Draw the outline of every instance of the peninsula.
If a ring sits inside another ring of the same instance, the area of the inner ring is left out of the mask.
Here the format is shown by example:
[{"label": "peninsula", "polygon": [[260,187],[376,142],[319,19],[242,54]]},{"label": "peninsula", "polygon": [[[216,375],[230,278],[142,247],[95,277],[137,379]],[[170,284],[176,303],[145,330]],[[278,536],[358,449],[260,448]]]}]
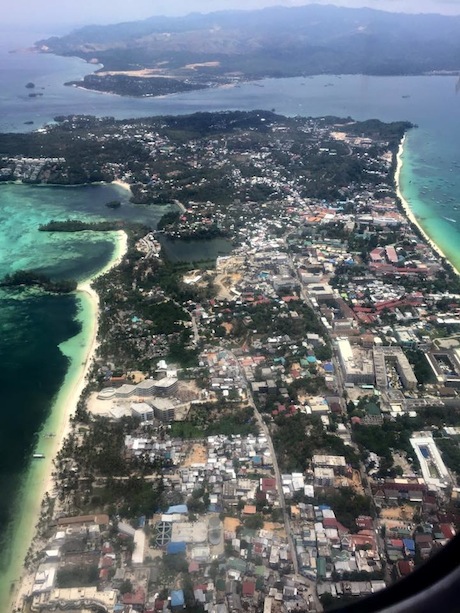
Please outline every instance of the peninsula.
[{"label": "peninsula", "polygon": [[[108,613],[130,606],[143,611],[174,609],[202,611],[208,608],[321,611],[379,590],[413,570],[449,540],[460,527],[458,498],[460,410],[460,281],[451,265],[428,243],[398,196],[401,144],[412,124],[336,118],[287,118],[267,111],[212,113],[122,121],[74,116],[30,135],[0,135],[0,172],[9,179],[61,184],[75,180],[120,180],[131,185],[134,200],[148,205],[171,204],[157,229],[127,228],[128,243],[123,261],[92,283],[100,301],[97,351],[67,436],[54,462],[53,483],[45,500],[37,534],[28,553],[20,589],[14,595],[16,609],[42,612],[57,606],[76,609],[89,606]],[[214,229],[226,236],[232,252],[211,261],[169,261],[162,246],[165,240],[214,239]]]}]

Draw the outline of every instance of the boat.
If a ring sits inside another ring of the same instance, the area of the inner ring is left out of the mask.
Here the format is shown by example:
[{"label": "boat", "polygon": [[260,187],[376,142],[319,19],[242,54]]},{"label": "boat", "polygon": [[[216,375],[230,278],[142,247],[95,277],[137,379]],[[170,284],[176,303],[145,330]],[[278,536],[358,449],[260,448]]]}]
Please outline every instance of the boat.
[{"label": "boat", "polygon": [[45,457],[45,455],[41,453],[34,453],[33,455],[33,459],[44,459]]},{"label": "boat", "polygon": [[446,217],[443,217],[444,219],[453,223],[457,223],[457,220],[450,218]]}]

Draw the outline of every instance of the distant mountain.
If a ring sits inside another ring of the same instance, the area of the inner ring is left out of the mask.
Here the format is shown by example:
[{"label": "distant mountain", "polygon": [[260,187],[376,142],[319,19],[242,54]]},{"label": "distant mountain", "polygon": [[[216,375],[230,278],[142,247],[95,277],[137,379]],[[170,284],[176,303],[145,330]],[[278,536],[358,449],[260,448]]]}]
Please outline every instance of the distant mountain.
[{"label": "distant mountain", "polygon": [[[122,88],[126,88],[126,78],[141,80],[139,95],[152,92],[142,92],[144,80],[167,89],[172,85],[162,79],[174,80],[183,86],[202,87],[244,79],[322,74],[364,74],[383,75],[416,74],[444,71],[460,72],[460,17],[397,14],[369,9],[348,9],[331,6],[310,5],[290,8],[279,7],[253,11],[225,11],[206,14],[195,13],[179,18],[154,17],[141,21],[104,26],[92,26],[81,28],[64,37],[55,37],[37,42],[39,50],[64,55],[76,55],[90,61],[104,63],[104,69],[91,85],[101,89],[118,88],[117,82],[122,81]],[[107,71],[125,73],[107,75]],[[143,69],[142,73],[132,74]]]}]

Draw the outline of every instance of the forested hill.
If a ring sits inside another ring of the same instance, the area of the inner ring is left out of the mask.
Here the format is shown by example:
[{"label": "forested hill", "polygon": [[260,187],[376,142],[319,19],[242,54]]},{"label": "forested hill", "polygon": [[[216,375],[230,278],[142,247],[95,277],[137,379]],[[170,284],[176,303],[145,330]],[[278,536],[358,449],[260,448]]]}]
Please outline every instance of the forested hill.
[{"label": "forested hill", "polygon": [[309,5],[302,7],[279,7],[253,11],[226,11],[175,18],[155,17],[141,21],[113,25],[85,27],[61,38],[55,37],[36,43],[43,50],[65,55],[77,55],[85,59],[102,62],[106,71],[137,70],[141,68],[159,69],[155,76],[172,76],[183,82],[187,76],[192,83],[207,78],[211,81],[240,72],[246,78],[276,77],[328,73],[334,74],[355,73],[385,75],[426,73],[432,71],[460,71],[460,17],[421,14],[413,15],[386,12],[369,9],[349,9],[330,6]]}]

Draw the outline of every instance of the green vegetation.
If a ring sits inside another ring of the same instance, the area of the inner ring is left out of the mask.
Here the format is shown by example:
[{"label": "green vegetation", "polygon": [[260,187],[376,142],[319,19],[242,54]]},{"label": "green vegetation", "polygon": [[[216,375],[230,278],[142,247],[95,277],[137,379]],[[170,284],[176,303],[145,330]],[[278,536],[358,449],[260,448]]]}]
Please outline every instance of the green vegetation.
[{"label": "green vegetation", "polygon": [[[142,478],[138,477],[130,477],[127,479],[108,479],[103,489],[95,493],[99,498],[100,502],[115,508],[117,513],[122,517],[129,519],[133,519],[143,515],[151,516],[161,507],[161,497],[163,490],[161,481],[146,481]],[[92,504],[96,502],[93,497]]]},{"label": "green vegetation", "polygon": [[120,75],[113,75],[101,76],[97,74],[86,75],[82,81],[71,81],[64,84],[67,85],[76,85],[89,89],[98,91],[114,93],[119,95],[134,96],[159,96],[168,94],[185,92],[204,88],[205,86],[192,85],[182,80],[164,77],[153,77],[149,78]]},{"label": "green vegetation", "polygon": [[170,334],[183,330],[182,321],[190,321],[190,317],[182,307],[170,300],[164,302],[152,305],[148,307],[148,318],[152,320],[151,331],[155,334],[159,333]]},{"label": "green vegetation", "polygon": [[298,413],[289,417],[280,415],[274,419],[276,427],[272,436],[280,468],[283,472],[304,471],[309,465],[309,461],[315,453],[326,453],[344,455],[347,461],[354,466],[358,466],[359,458],[350,446],[345,445],[340,438],[325,431],[319,418]]},{"label": "green vegetation", "polygon": [[[240,74],[244,80],[326,74],[406,75],[443,70],[458,71],[455,59],[460,53],[455,17],[437,16],[435,21],[429,15],[394,15],[377,11],[312,5],[299,7],[279,7],[245,12],[243,17],[239,11],[223,11],[209,15],[192,14],[181,18],[160,17],[123,24],[82,28],[60,38],[56,37],[38,41],[38,46],[46,45],[52,53],[81,57],[88,62],[92,59],[96,47],[98,60],[104,64],[104,71],[123,71],[142,68],[155,68],[167,62],[164,72],[149,78],[119,74],[102,76],[98,73],[86,76],[82,86],[129,95],[158,95],[230,82],[228,75]],[[194,64],[194,70],[184,71],[184,66]],[[163,32],[169,32],[167,44],[163,38]],[[387,43],[391,32],[391,46]]]},{"label": "green vegetation", "polygon": [[97,474],[107,477],[128,476],[131,471],[124,454],[124,443],[125,435],[133,431],[138,425],[138,421],[133,418],[124,418],[119,421],[114,422],[102,417],[96,417],[91,423],[91,428],[83,433],[81,437],[69,437],[57,458],[73,457],[80,467],[82,474]]},{"label": "green vegetation", "polygon": [[172,225],[178,222],[180,217],[180,211],[172,211],[164,214],[160,219],[157,224],[157,230],[162,230],[168,226]]},{"label": "green vegetation", "polygon": [[58,221],[52,220],[45,224],[39,226],[39,231],[50,232],[64,232],[69,233],[85,231],[113,231],[122,229],[124,226],[123,222],[111,221],[90,222],[86,222],[79,220],[73,220],[69,219],[64,221]]},{"label": "green vegetation", "polygon": [[188,563],[184,553],[179,553],[177,554],[168,554],[164,555],[162,559],[162,563],[164,567],[166,572],[175,574],[183,572],[187,572],[188,567]]},{"label": "green vegetation", "polygon": [[[45,157],[61,160],[43,164],[33,182],[55,184],[79,184],[115,180],[114,168],[131,175],[132,202],[165,205],[175,201],[208,203],[225,207],[224,215],[206,217],[206,207],[200,207],[200,215],[196,217],[187,209],[187,223],[178,224],[176,215],[167,216],[159,226],[193,239],[232,235],[251,218],[268,215],[271,206],[286,196],[283,185],[254,183],[253,177],[265,177],[268,169],[277,169],[287,183],[295,182],[300,197],[333,199],[342,197],[341,186],[368,184],[375,190],[381,181],[380,167],[368,158],[351,154],[350,149],[337,141],[331,142],[326,130],[321,137],[322,120],[310,120],[298,117],[288,118],[266,111],[236,111],[223,113],[197,113],[184,117],[154,117],[121,121],[108,117],[99,119],[89,116],[58,117],[59,122],[40,133],[0,135],[0,145],[5,167],[12,172],[16,156]],[[383,146],[387,151],[389,138],[391,143],[409,127],[409,123],[384,124],[376,120],[371,122],[348,122],[343,128],[375,139],[373,151],[377,160]],[[259,153],[264,147],[269,152],[264,169],[252,159],[251,153]],[[264,211],[246,210],[240,203],[264,202]],[[210,138],[214,138],[214,155],[204,154]],[[277,144],[274,148],[272,128],[278,125],[285,129],[276,135]],[[135,138],[139,132],[159,134],[146,140]],[[236,171],[243,180],[236,182],[232,177]],[[197,164],[194,159],[197,152],[203,152]],[[164,146],[155,145],[156,138],[160,138]],[[156,153],[152,157],[152,145]]]},{"label": "green vegetation", "polygon": [[244,436],[257,433],[257,428],[252,408],[250,407],[239,407],[233,403],[218,402],[216,403],[207,403],[200,405],[195,405],[189,414],[187,422],[174,422],[171,427],[170,436],[177,437],[188,439],[192,438],[201,438],[218,434],[226,435],[230,437],[233,435],[240,435]]},{"label": "green vegetation", "polygon": [[[219,318],[214,327],[214,334],[223,336],[225,332],[219,330],[224,322],[232,324],[231,330],[228,334],[229,338],[241,339],[250,334],[265,335],[287,335],[292,339],[303,339],[307,333],[314,332],[322,335],[324,330],[315,313],[306,305],[297,300],[288,304],[287,308],[279,308],[279,300],[265,300],[262,304],[230,304],[228,309],[222,309],[219,313]],[[323,356],[330,356],[330,350],[319,348],[319,353]],[[289,314],[292,310],[296,312],[296,317],[292,318]]]},{"label": "green vegetation", "polygon": [[293,381],[288,387],[288,391],[291,397],[298,401],[299,392],[301,392],[304,394],[316,394],[320,392],[325,390],[325,382],[324,377],[320,376],[313,376],[306,378],[300,378]]},{"label": "green vegetation", "polygon": [[99,293],[102,306],[98,333],[105,340],[100,349],[101,357],[114,363],[122,370],[126,368],[150,371],[153,359],[162,357],[186,368],[195,366],[197,362],[198,349],[192,341],[192,330],[189,326],[190,316],[187,310],[180,306],[189,300],[197,300],[213,293],[213,288],[206,284],[196,287],[185,284],[182,280],[183,274],[200,264],[173,263],[156,258],[144,258],[135,246],[137,242],[146,232],[146,228],[129,226],[126,230],[128,234],[128,253],[121,264],[93,282],[95,288]]},{"label": "green vegetation", "polygon": [[77,282],[69,280],[53,280],[46,275],[36,271],[30,270],[20,270],[6,275],[0,283],[0,287],[9,287],[32,286],[39,287],[45,291],[53,293],[70,293],[75,291],[77,287]]},{"label": "green vegetation", "polygon": [[456,473],[458,481],[460,475],[460,449],[458,441],[452,439],[442,438],[437,438],[436,443],[442,453],[442,457],[447,467]]},{"label": "green vegetation", "polygon": [[119,593],[123,595],[127,593],[131,593],[133,590],[133,586],[132,582],[128,579],[124,580],[123,580],[119,587]]},{"label": "green vegetation", "polygon": [[[169,297],[178,303],[183,304],[189,300],[198,302],[204,299],[213,297],[215,289],[211,286],[201,287],[192,286],[183,282],[183,276],[191,270],[202,267],[207,268],[210,266],[211,262],[195,262],[191,263],[183,262],[174,262],[164,259],[146,263],[148,270],[147,274],[139,274],[139,284],[145,291],[157,286]],[[214,261],[211,265],[215,265]]]},{"label": "green vegetation", "polygon": [[353,429],[353,439],[360,447],[361,451],[370,451],[376,453],[381,459],[379,472],[379,476],[396,477],[400,471],[399,467],[393,468],[394,462],[392,454],[394,450],[401,450],[406,453],[409,457],[414,456],[414,452],[409,440],[412,433],[415,429],[416,425],[408,416],[400,417],[393,421],[385,420],[381,426],[355,425]]},{"label": "green vegetation", "polygon": [[[125,448],[125,436],[135,431],[139,424],[138,420],[131,418],[123,418],[116,423],[105,418],[97,417],[89,422],[79,435],[73,434],[68,437],[58,455],[55,464],[59,487],[59,500],[72,496],[75,505],[81,509],[108,508],[126,518],[134,518],[144,514],[151,515],[160,507],[163,489],[162,480],[154,476],[162,470],[162,462],[156,461],[151,462],[147,457],[126,457]],[[72,465],[67,461],[72,457]],[[150,480],[146,480],[144,476],[150,476]]]},{"label": "green vegetation", "polygon": [[414,349],[406,351],[406,355],[409,361],[413,367],[415,375],[419,384],[424,384],[433,382],[434,376],[431,368],[427,360],[425,353],[420,350]]},{"label": "green vegetation", "polygon": [[63,567],[58,569],[56,575],[56,587],[61,588],[69,588],[90,586],[94,586],[98,584],[99,574],[97,563],[89,566],[81,566]]},{"label": "green vegetation", "polygon": [[374,516],[373,502],[370,497],[357,494],[352,488],[344,487],[340,487],[331,492],[323,493],[319,493],[317,497],[317,504],[327,504],[334,510],[337,520],[353,533],[359,531],[354,520],[360,515],[367,515]]},{"label": "green vegetation", "polygon": [[264,517],[260,513],[247,517],[244,521],[244,527],[250,530],[259,530],[263,527],[264,521]]},{"label": "green vegetation", "polygon": [[177,342],[172,341],[169,345],[168,360],[176,364],[180,364],[183,369],[196,367],[198,363],[199,349],[186,348],[185,345],[188,339],[189,335],[187,334]]},{"label": "green vegetation", "polygon": [[172,438],[186,439],[195,439],[204,438],[205,436],[204,432],[202,428],[187,421],[181,421],[177,422],[172,422],[171,427],[170,434]]}]

